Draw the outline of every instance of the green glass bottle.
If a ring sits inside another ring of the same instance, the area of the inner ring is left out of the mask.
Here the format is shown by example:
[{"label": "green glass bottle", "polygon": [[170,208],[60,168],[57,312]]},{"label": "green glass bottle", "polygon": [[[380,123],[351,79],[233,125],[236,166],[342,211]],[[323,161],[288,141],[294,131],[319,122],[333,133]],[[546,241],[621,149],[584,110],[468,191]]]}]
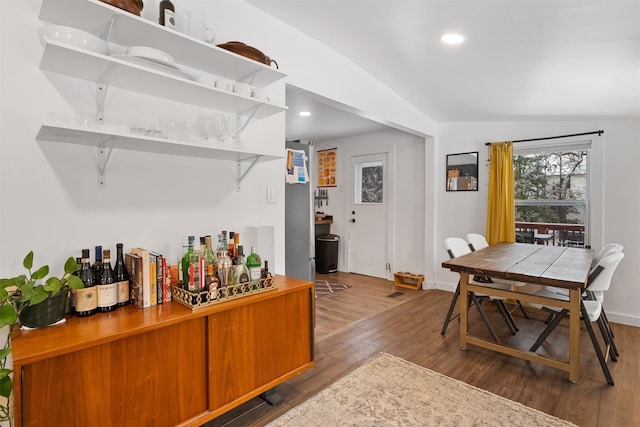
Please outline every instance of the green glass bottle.
[{"label": "green glass bottle", "polygon": [[248,256],[246,261],[246,265],[249,270],[249,274],[251,283],[253,288],[256,289],[261,278],[261,264],[262,264],[260,256],[256,252],[255,247],[252,246],[250,255]]},{"label": "green glass bottle", "polygon": [[189,284],[193,282],[189,272],[191,256],[194,251],[194,236],[188,236],[188,245],[187,252],[183,256],[181,262],[182,267],[183,281],[182,286],[184,290],[189,290]]}]

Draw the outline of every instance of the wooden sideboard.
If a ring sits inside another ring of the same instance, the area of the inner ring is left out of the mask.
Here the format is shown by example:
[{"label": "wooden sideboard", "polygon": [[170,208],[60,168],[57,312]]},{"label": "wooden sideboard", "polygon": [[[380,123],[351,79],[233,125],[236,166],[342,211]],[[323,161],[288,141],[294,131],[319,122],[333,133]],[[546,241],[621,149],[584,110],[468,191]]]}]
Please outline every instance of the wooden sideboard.
[{"label": "wooden sideboard", "polygon": [[312,283],[282,276],[275,276],[275,290],[231,300],[194,311],[175,302],[144,309],[135,309],[130,306],[84,318],[69,315],[65,324],[37,330],[15,331],[12,336],[14,372],[14,410],[16,426],[198,426],[314,366],[314,296]]}]

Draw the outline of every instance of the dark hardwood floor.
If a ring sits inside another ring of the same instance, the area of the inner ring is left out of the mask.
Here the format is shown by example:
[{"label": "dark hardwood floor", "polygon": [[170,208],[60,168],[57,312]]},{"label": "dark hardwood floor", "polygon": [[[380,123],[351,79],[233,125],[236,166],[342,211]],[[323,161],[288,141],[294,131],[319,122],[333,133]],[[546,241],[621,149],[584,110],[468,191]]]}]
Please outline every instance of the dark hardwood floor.
[{"label": "dark hardwood floor", "polygon": [[[316,299],[316,366],[276,388],[284,401],[272,407],[260,398],[255,398],[206,424],[206,427],[264,425],[382,352],[389,353],[443,374],[585,427],[626,426],[640,426],[640,328],[614,324],[615,339],[621,354],[617,362],[608,362],[616,385],[607,385],[590,340],[583,324],[581,338],[580,380],[578,384],[570,383],[566,372],[471,346],[465,352],[458,347],[458,321],[452,321],[446,336],[440,333],[452,293],[436,290],[419,291],[394,287],[393,282],[364,276],[338,273],[330,275],[318,275],[318,279],[344,283],[352,288]],[[510,333],[492,304],[482,304],[502,342],[528,348],[544,328],[545,313],[529,308],[530,320],[525,319],[520,312],[514,310],[514,317],[520,330],[515,336]],[[565,358],[567,353],[568,323],[565,319],[538,352]],[[470,332],[479,336],[490,337],[476,311],[470,311]],[[389,297],[397,291],[403,294]]]}]

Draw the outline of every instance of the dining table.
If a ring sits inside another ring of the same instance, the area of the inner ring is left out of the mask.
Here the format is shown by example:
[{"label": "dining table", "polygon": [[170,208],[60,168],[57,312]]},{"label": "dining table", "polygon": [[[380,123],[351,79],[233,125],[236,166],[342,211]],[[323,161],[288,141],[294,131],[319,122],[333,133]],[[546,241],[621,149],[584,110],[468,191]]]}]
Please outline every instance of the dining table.
[{"label": "dining table", "polygon": [[[441,266],[460,274],[460,307],[468,307],[468,292],[476,292],[551,307],[563,308],[569,310],[569,345],[568,360],[548,356],[470,335],[468,331],[468,310],[460,310],[460,348],[466,350],[469,344],[538,363],[568,372],[570,381],[577,384],[579,377],[580,297],[587,284],[593,256],[592,249],[515,243],[498,243],[462,256],[444,261]],[[511,290],[496,289],[468,280],[474,275],[488,276],[495,279],[528,283],[543,286],[551,286],[568,289],[569,301],[556,299],[518,291],[519,286]]]}]

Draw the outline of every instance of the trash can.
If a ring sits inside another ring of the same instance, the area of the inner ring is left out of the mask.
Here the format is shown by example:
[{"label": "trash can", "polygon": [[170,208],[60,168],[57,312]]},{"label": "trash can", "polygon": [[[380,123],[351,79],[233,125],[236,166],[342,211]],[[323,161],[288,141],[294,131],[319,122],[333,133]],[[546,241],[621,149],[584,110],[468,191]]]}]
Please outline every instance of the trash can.
[{"label": "trash can", "polygon": [[339,235],[327,234],[325,235],[316,236],[316,243],[315,247],[316,253],[315,258],[316,272],[324,274],[333,273],[337,272]]}]

